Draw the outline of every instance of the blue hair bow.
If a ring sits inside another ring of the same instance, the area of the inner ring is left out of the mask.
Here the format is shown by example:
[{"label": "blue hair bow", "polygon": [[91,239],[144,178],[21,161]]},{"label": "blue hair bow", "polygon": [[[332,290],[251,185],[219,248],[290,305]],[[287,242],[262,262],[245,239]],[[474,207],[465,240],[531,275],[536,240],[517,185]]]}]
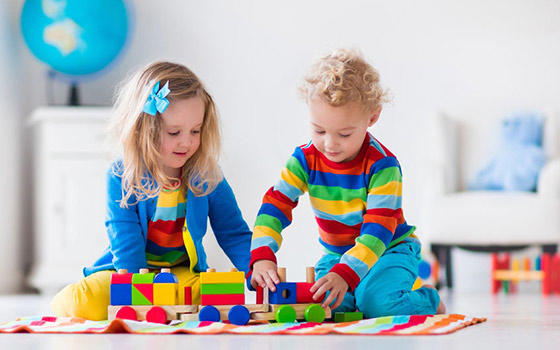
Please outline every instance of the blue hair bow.
[{"label": "blue hair bow", "polygon": [[167,81],[165,85],[160,89],[160,82],[158,81],[154,86],[147,99],[145,103],[143,108],[143,112],[147,113],[153,116],[156,116],[157,112],[163,113],[169,105],[169,100],[165,97],[170,93],[170,89],[168,87],[169,82]]}]

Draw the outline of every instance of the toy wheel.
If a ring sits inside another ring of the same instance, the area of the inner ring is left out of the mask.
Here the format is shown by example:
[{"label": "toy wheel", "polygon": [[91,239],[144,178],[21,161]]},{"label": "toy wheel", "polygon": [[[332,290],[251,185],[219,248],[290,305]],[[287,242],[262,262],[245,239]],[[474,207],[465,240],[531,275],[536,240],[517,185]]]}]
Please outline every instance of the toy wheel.
[{"label": "toy wheel", "polygon": [[215,307],[211,305],[206,305],[200,310],[199,315],[199,320],[202,321],[219,322],[220,320],[220,314],[219,310]]},{"label": "toy wheel", "polygon": [[283,305],[277,309],[275,313],[275,318],[277,322],[282,323],[291,323],[295,321],[296,319],[296,313],[295,309],[291,306],[287,305]]},{"label": "toy wheel", "polygon": [[228,318],[230,322],[231,323],[235,325],[246,325],[248,322],[250,318],[250,313],[248,309],[244,306],[242,305],[234,305],[230,310],[228,314]]},{"label": "toy wheel", "polygon": [[304,317],[305,315],[305,320],[308,322],[315,322],[320,323],[324,321],[325,317],[325,311],[321,305],[317,304],[313,304],[308,306],[305,310]]},{"label": "toy wheel", "polygon": [[165,311],[160,307],[155,306],[150,309],[146,314],[146,321],[154,323],[158,323],[165,324],[167,320],[167,316]]},{"label": "toy wheel", "polygon": [[120,308],[119,309],[116,314],[115,317],[116,318],[127,320],[132,320],[136,321],[137,320],[137,316],[135,311],[132,307],[128,306],[124,306]]}]

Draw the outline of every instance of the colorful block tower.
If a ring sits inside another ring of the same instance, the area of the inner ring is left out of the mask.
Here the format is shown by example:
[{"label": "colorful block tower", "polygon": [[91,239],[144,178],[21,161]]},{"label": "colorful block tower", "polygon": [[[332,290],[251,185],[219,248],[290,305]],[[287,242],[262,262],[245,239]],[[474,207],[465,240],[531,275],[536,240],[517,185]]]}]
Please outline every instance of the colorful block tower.
[{"label": "colorful block tower", "polygon": [[245,304],[244,290],[245,276],[244,272],[233,269],[229,272],[215,272],[215,269],[208,269],[207,272],[200,273],[201,305],[234,305]]},{"label": "colorful block tower", "polygon": [[132,277],[132,305],[153,305],[153,285],[155,273],[150,273],[148,269],[140,269],[139,273],[134,273]]}]

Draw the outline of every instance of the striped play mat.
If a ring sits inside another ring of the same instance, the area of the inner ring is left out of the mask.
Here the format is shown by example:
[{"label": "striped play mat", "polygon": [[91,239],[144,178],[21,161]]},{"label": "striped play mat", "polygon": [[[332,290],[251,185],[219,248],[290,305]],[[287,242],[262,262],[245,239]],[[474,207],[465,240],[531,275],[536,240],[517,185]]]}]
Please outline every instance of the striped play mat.
[{"label": "striped play mat", "polygon": [[168,325],[119,319],[111,321],[91,321],[78,318],[26,317],[0,324],[0,333],[14,333],[18,332],[41,333],[126,333],[149,334],[174,334],[178,333],[197,334],[218,334],[222,333],[235,334],[273,334],[308,335],[331,334],[360,335],[434,335],[449,334],[465,327],[486,321],[486,318],[470,317],[458,314],[448,314],[446,315],[431,315],[389,316],[344,323],[269,323],[241,326],[218,322],[200,322],[194,321],[184,322],[176,321]]}]

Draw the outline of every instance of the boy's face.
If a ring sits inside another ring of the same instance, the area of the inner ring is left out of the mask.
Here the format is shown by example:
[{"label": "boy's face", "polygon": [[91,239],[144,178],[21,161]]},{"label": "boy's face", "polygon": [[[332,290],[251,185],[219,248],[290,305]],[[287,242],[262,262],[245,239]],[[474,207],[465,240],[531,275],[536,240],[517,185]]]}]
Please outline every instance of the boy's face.
[{"label": "boy's face", "polygon": [[331,161],[336,162],[345,162],[353,160],[359,152],[363,143],[368,127],[372,126],[377,120],[381,111],[381,106],[374,112],[364,111],[361,105],[357,103],[349,103],[343,106],[335,107],[319,99],[312,99],[309,103],[311,129],[312,133],[312,141],[315,147]]},{"label": "boy's face", "polygon": [[180,174],[180,170],[191,156],[198,150],[200,143],[200,135],[205,111],[205,107],[204,103],[200,97],[194,97],[172,102],[161,116],[162,120],[160,136],[160,144],[159,151],[161,155],[161,160],[164,172],[167,176],[178,178]]}]

